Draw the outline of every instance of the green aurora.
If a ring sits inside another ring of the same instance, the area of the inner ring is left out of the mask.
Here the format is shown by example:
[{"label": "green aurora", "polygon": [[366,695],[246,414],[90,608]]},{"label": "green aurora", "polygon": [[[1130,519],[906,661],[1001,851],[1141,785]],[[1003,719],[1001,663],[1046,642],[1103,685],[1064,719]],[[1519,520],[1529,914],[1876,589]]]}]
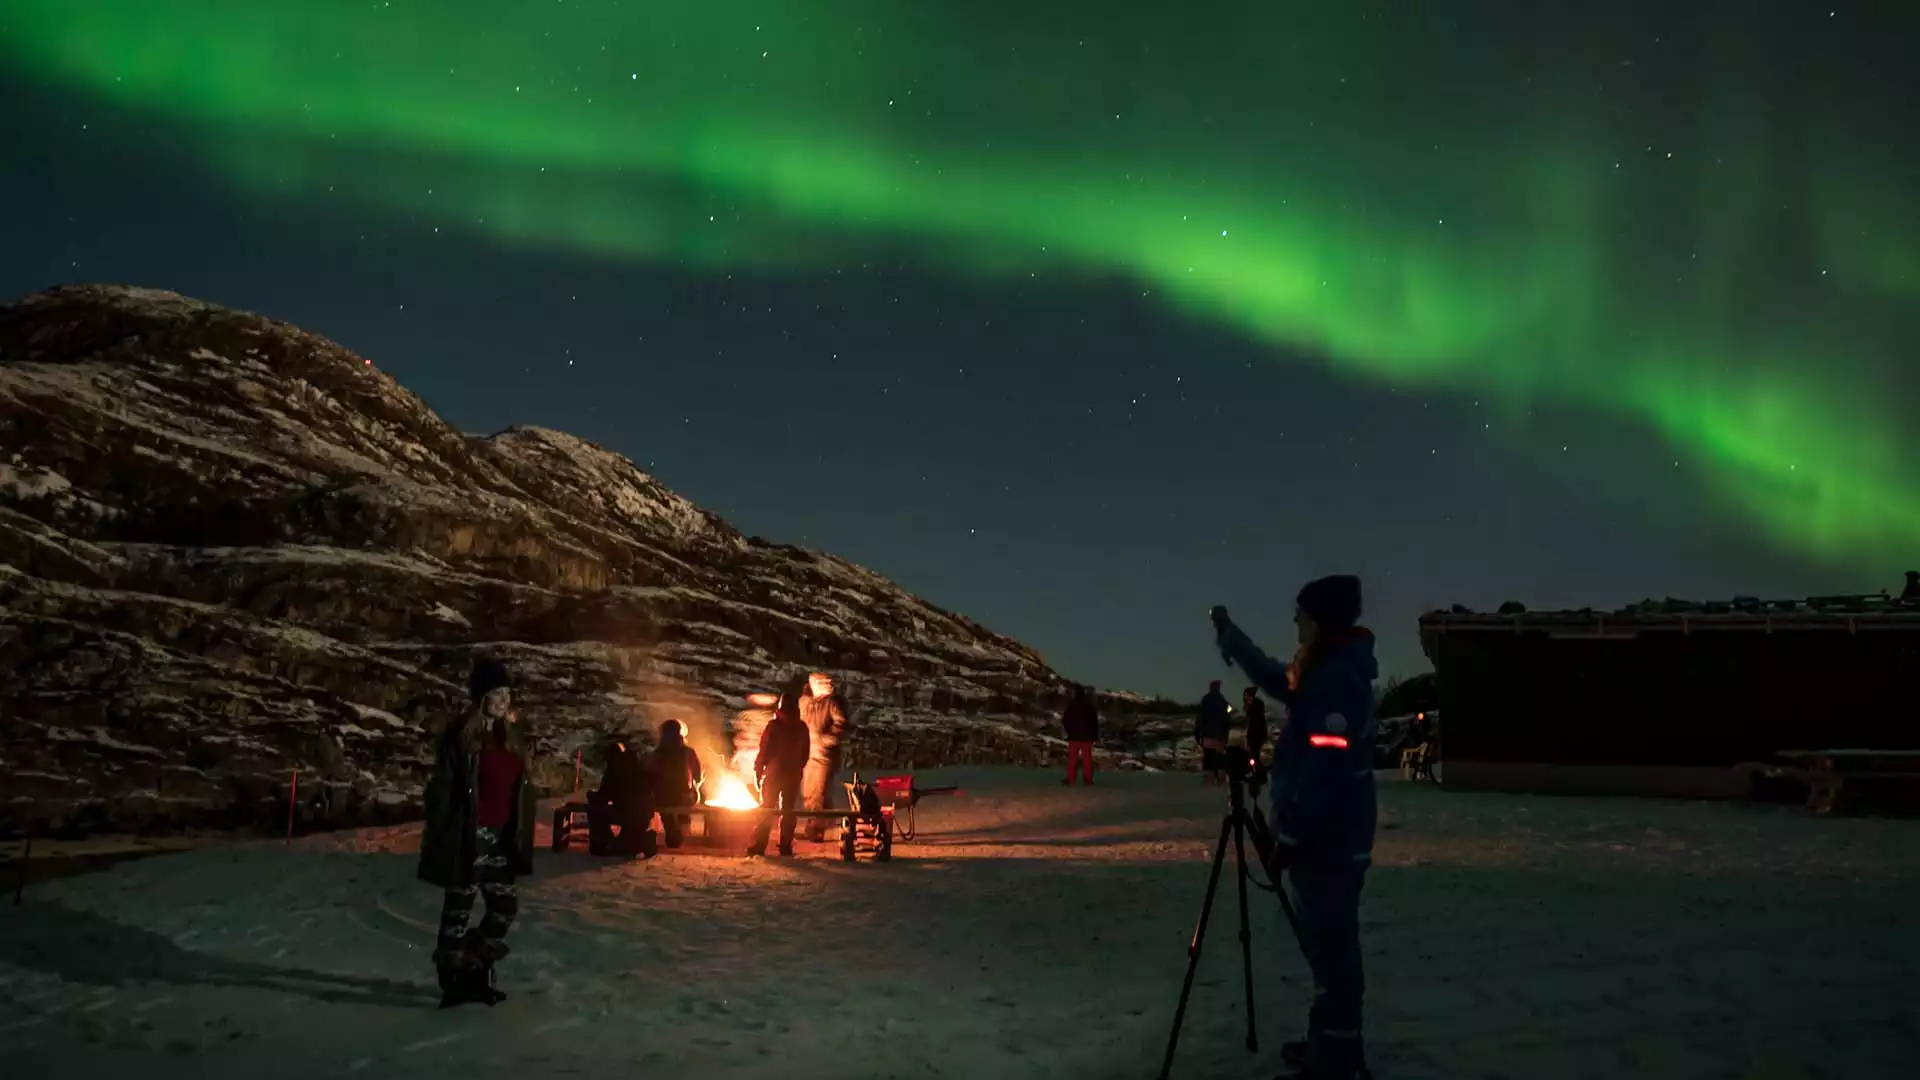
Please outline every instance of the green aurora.
[{"label": "green aurora", "polygon": [[1920,546],[1915,444],[1896,377],[1920,320],[1920,174],[1897,100],[1818,36],[1837,27],[1800,6],[1704,5],[1682,18],[1656,5],[1552,18],[1525,4],[1355,4],[1086,5],[1008,0],[391,0],[5,0],[0,55],[30,78],[154,117],[161,135],[132,154],[182,154],[246,193],[287,201],[346,200],[520,243],[713,269],[807,270],[847,265],[886,250],[958,275],[1121,277],[1176,310],[1274,344],[1275,362],[1319,362],[1362,379],[1482,397],[1519,421],[1535,401],[1556,401],[1637,421],[1776,542],[1818,561],[1900,560]]}]

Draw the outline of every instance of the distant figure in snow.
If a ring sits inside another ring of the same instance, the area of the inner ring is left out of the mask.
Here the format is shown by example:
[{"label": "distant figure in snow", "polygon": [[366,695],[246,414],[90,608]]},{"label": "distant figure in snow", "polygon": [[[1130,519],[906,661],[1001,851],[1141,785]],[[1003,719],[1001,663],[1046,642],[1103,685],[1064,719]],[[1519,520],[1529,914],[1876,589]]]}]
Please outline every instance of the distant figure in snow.
[{"label": "distant figure in snow", "polygon": [[1306,1041],[1283,1044],[1282,1055],[1300,1076],[1326,1080],[1349,1080],[1366,1076],[1362,1038],[1363,973],[1359,936],[1359,902],[1375,836],[1377,806],[1372,763],[1376,730],[1372,685],[1378,674],[1372,633],[1357,625],[1362,610],[1360,581],[1340,575],[1309,582],[1297,595],[1295,621],[1301,646],[1290,678],[1287,666],[1263,653],[1219,608],[1213,612],[1219,649],[1263,690],[1288,707],[1289,717],[1275,746],[1268,870],[1289,875],[1297,901],[1300,941],[1315,984]]},{"label": "distant figure in snow", "polygon": [[636,749],[623,737],[610,740],[600,787],[588,793],[589,851],[596,855],[641,855],[650,857],[654,852],[651,819],[654,813],[651,778]]},{"label": "distant figure in snow", "polygon": [[1077,773],[1084,773],[1084,783],[1092,785],[1094,772],[1093,749],[1099,738],[1099,720],[1096,706],[1090,687],[1074,683],[1063,717],[1064,736],[1068,747],[1068,767],[1067,776],[1063,783],[1069,787],[1073,784]]},{"label": "distant figure in snow", "polygon": [[[808,676],[806,692],[799,698],[799,714],[810,734],[810,755],[803,780],[803,794],[806,810],[830,810],[834,801],[830,789],[841,764],[843,740],[850,726],[849,712],[843,698],[837,694],[833,680],[827,673],[815,672]],[[805,831],[808,839],[815,842],[824,841],[826,834],[826,820],[809,817]]]},{"label": "distant figure in snow", "polygon": [[673,808],[698,806],[703,778],[701,761],[694,749],[686,744],[684,726],[676,719],[667,719],[659,727],[659,743],[649,759],[655,804],[659,812],[666,845],[670,848],[680,848],[691,815],[672,812]]},{"label": "distant figure in snow", "polygon": [[1905,574],[1905,585],[1900,599],[1904,602],[1913,602],[1920,601],[1920,571],[1910,570]]},{"label": "distant figure in snow", "polygon": [[1257,765],[1269,736],[1265,703],[1259,696],[1257,686],[1247,686],[1243,692],[1243,710],[1246,725],[1243,737],[1244,746],[1251,763]]},{"label": "distant figure in snow", "polygon": [[1231,709],[1221,690],[1221,681],[1213,680],[1199,705],[1196,716],[1194,734],[1202,753],[1203,784],[1210,785],[1225,783],[1225,751],[1230,733]]},{"label": "distant figure in snow", "polygon": [[[536,795],[528,779],[526,737],[511,703],[511,675],[498,661],[482,660],[475,665],[470,678],[471,706],[443,730],[438,741],[435,766],[425,792],[425,818],[417,876],[445,890],[434,960],[445,1007],[471,1002],[494,1005],[506,996],[493,988],[492,966],[509,952],[504,940],[517,915],[516,875],[531,874]],[[477,928],[468,929],[476,896],[484,901],[485,913]]]},{"label": "distant figure in snow", "polygon": [[[762,731],[754,768],[760,791],[760,804],[764,810],[779,810],[780,829],[778,851],[781,856],[792,856],[797,820],[793,812],[801,807],[802,785],[810,755],[811,733],[799,714],[797,702],[792,695],[782,694],[775,708],[774,715]],[[764,856],[776,814],[763,814],[752,835],[748,851],[750,856]]]}]

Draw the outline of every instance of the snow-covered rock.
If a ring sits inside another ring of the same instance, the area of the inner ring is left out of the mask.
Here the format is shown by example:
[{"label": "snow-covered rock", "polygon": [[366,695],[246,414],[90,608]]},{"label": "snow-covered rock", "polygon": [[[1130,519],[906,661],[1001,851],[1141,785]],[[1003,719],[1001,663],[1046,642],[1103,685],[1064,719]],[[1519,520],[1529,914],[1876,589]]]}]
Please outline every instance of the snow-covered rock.
[{"label": "snow-covered rock", "polygon": [[[71,285],[0,308],[0,712],[0,823],[46,817],[73,828],[282,820],[294,769],[303,815],[329,825],[408,814],[425,780],[432,728],[464,703],[464,677],[476,654],[498,656],[518,673],[525,715],[539,733],[540,777],[551,790],[571,788],[578,751],[590,768],[603,733],[648,730],[673,715],[717,746],[749,694],[811,668],[832,669],[857,708],[854,759],[869,767],[1055,760],[1059,677],[1029,648],[916,598],[877,574],[828,555],[745,536],[615,454],[565,433],[521,426],[484,438],[461,433],[364,357],[291,325],[154,290]],[[1132,730],[1166,730],[1167,703],[1111,694],[1102,703],[1122,759]]]}]

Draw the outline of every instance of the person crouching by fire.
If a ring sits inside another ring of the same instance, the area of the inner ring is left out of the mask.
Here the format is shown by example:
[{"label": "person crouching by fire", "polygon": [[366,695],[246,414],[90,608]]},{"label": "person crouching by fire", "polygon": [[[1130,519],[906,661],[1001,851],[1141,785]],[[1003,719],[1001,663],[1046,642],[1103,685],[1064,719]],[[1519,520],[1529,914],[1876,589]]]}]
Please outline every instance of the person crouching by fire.
[{"label": "person crouching by fire", "polygon": [[681,846],[691,815],[673,812],[674,808],[698,806],[703,778],[702,766],[697,752],[685,742],[685,727],[676,719],[667,719],[659,727],[659,741],[649,760],[655,805],[658,810],[667,847],[676,849]]},{"label": "person crouching by fire", "polygon": [[[425,818],[417,876],[445,890],[437,944],[433,954],[445,1007],[471,1002],[493,1005],[506,996],[493,987],[492,966],[509,952],[504,940],[518,913],[515,877],[531,874],[536,797],[528,776],[526,735],[512,706],[511,676],[498,661],[480,660],[470,676],[470,708],[440,733],[434,770],[425,791]],[[486,910],[477,928],[468,927],[477,894]]]},{"label": "person crouching by fire", "polygon": [[[829,810],[833,801],[829,791],[841,764],[841,743],[850,725],[849,713],[843,698],[837,694],[833,680],[829,674],[817,672],[809,674],[807,690],[799,699],[799,715],[810,733],[810,754],[803,780],[803,798],[807,810]],[[806,836],[810,841],[819,842],[826,839],[826,821],[821,818],[808,818]]]},{"label": "person crouching by fire", "polygon": [[[771,719],[762,731],[754,768],[760,791],[760,805],[767,811],[778,810],[780,832],[777,852],[784,857],[792,856],[797,820],[794,812],[800,808],[804,775],[810,758],[811,733],[798,712],[798,706],[792,695],[782,694]],[[764,856],[776,815],[764,812],[753,833],[748,850],[748,856]]]}]

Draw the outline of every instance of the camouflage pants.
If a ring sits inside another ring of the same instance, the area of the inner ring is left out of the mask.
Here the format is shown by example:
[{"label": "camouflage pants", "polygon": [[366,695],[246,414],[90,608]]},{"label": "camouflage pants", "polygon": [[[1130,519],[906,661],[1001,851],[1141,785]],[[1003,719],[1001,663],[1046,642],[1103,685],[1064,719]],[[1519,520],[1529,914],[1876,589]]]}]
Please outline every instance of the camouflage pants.
[{"label": "camouflage pants", "polygon": [[506,841],[497,830],[481,827],[475,833],[476,856],[470,882],[447,888],[444,896],[438,940],[441,950],[459,950],[467,934],[471,913],[477,895],[483,899],[485,911],[478,928],[483,939],[503,940],[517,916],[518,906],[514,875],[506,850]]}]

